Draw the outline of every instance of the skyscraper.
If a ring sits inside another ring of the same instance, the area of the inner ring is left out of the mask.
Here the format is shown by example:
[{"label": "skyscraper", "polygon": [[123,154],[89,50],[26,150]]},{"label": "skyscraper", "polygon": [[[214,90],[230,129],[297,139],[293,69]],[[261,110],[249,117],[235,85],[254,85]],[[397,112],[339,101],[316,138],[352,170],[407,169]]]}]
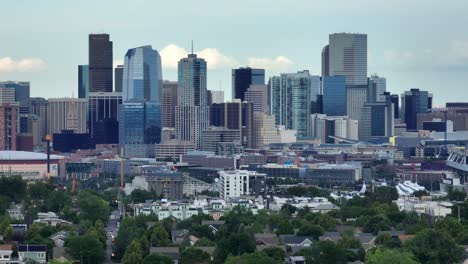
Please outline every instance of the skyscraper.
[{"label": "skyscraper", "polygon": [[19,105],[19,113],[24,114],[28,114],[29,112],[29,108],[30,88],[30,84],[29,82],[7,81],[5,82],[0,82],[0,88],[13,88],[15,91],[15,100]]},{"label": "skyscraper", "polygon": [[239,99],[243,102],[245,99],[245,93],[250,86],[251,85],[261,85],[265,84],[265,69],[255,69],[247,67],[245,68],[232,69],[232,99]]},{"label": "skyscraper", "polygon": [[326,45],[322,50],[321,59],[322,57],[322,77],[329,76],[329,45]]},{"label": "skyscraper", "polygon": [[177,139],[191,141],[198,148],[200,148],[201,138],[201,131],[205,129],[208,125],[208,119],[209,109],[207,105],[207,68],[206,61],[201,58],[197,58],[197,55],[192,53],[186,58],[182,58],[178,63],[178,88],[177,92],[178,96],[178,100],[175,112],[176,116],[175,125],[176,135]]},{"label": "skyscraper", "polygon": [[49,135],[56,133],[62,133],[62,130],[73,130],[74,133],[81,133],[79,134],[87,133],[87,100],[79,98],[49,98],[47,105],[47,131]]},{"label": "skyscraper", "polygon": [[326,76],[322,78],[322,86],[323,91],[322,104],[323,114],[330,116],[345,116],[347,112],[346,93],[346,81],[344,76]]},{"label": "skyscraper", "polygon": [[86,98],[88,97],[89,89],[89,66],[87,65],[78,65],[78,98]]},{"label": "skyscraper", "polygon": [[124,59],[123,80],[123,100],[124,102],[132,100],[141,100],[159,102],[160,97],[162,77],[161,60],[159,53],[150,46],[143,46],[137,48],[129,49],[126,54]]},{"label": "skyscraper", "polygon": [[208,106],[210,106],[215,103],[223,103],[224,101],[224,91],[222,91],[208,90],[208,97],[207,102],[208,100]]},{"label": "skyscraper", "polygon": [[122,104],[122,94],[115,92],[94,92],[89,94],[89,111],[88,115],[89,121],[89,131],[91,136],[96,144],[119,144],[119,105]]},{"label": "skyscraper", "polygon": [[384,94],[386,91],[386,79],[382,77],[380,77],[376,75],[371,75],[370,79],[373,83],[373,85],[369,94],[370,95],[371,95],[370,101],[375,102],[383,102],[386,100],[386,96]]},{"label": "skyscraper", "polygon": [[311,109],[311,97],[312,83],[311,76],[308,71],[301,71],[296,73],[287,73],[272,77],[269,82],[270,96],[271,101],[270,104],[271,112],[276,118],[276,123],[279,125],[284,125],[288,129],[297,130],[297,138],[304,138],[309,136],[309,128]]},{"label": "skyscraper", "polygon": [[400,118],[400,113],[399,106],[400,106],[399,102],[399,98],[398,94],[394,94],[392,95],[391,96],[391,100],[394,106],[394,118],[396,119]]},{"label": "skyscraper", "polygon": [[114,91],[117,92],[122,92],[123,80],[123,65],[117,65],[115,69],[114,70],[114,83],[115,87]]},{"label": "skyscraper", "polygon": [[45,98],[37,97],[33,97],[35,98],[30,98],[29,103],[29,112],[37,117],[37,125],[38,125],[36,138],[37,138],[41,141],[45,140],[45,136],[47,132],[47,106],[48,102]]},{"label": "skyscraper", "polygon": [[112,92],[113,88],[113,43],[109,39],[109,34],[90,34],[89,37],[89,92]]},{"label": "skyscraper", "polygon": [[334,33],[329,35],[329,76],[345,76],[347,85],[367,85],[367,34]]},{"label": "skyscraper", "polygon": [[18,108],[17,104],[9,104],[8,103],[0,105],[0,150],[16,150],[17,132]]},{"label": "skyscraper", "polygon": [[366,140],[370,138],[379,137],[389,137],[394,135],[394,106],[389,95],[384,95],[385,100],[382,102],[369,102],[364,104],[362,111],[362,115],[361,119],[359,123],[360,128],[359,131],[359,139]]},{"label": "skyscraper", "polygon": [[432,95],[425,91],[421,91],[416,88],[414,88],[409,91],[404,92],[401,96],[401,114],[402,118],[406,124],[407,130],[417,130],[417,113],[424,113],[431,109],[430,107],[432,103]]},{"label": "skyscraper", "polygon": [[245,93],[245,101],[253,104],[253,110],[256,112],[265,112],[265,113],[269,112],[268,97],[268,86],[266,85],[251,85],[247,90]]},{"label": "skyscraper", "polygon": [[175,128],[175,108],[177,104],[177,95],[178,83],[173,81],[163,81],[162,86],[162,97],[161,99],[162,103],[162,111],[163,127],[168,127]]},{"label": "skyscraper", "polygon": [[361,135],[361,130],[365,128],[361,125],[362,111],[365,103],[368,102],[368,90],[369,90],[368,86],[351,86],[346,88],[346,98],[347,116],[351,119],[358,120],[359,124],[359,129]]},{"label": "skyscraper", "polygon": [[119,126],[119,143],[124,149],[126,156],[141,157],[155,157],[154,144],[159,143],[161,138],[162,120],[161,106],[160,99],[162,80],[161,62],[159,53],[150,46],[144,46],[128,50],[124,59],[122,98],[123,103],[120,107]]}]

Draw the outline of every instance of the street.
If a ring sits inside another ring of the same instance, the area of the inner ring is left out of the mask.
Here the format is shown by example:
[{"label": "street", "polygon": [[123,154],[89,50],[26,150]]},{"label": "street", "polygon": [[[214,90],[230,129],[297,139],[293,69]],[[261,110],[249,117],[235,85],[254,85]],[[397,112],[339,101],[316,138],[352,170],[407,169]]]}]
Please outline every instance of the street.
[{"label": "street", "polygon": [[120,210],[118,209],[111,212],[110,218],[107,224],[106,229],[107,234],[106,253],[106,263],[113,263],[111,260],[112,255],[113,251],[112,247],[114,238],[117,236],[118,229],[120,218]]}]

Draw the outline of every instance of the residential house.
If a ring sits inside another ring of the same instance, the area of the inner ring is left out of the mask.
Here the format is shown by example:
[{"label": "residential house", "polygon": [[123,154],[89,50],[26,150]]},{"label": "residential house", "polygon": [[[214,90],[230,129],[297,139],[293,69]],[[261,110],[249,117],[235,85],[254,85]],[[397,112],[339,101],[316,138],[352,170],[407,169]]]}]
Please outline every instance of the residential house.
[{"label": "residential house", "polygon": [[10,263],[11,259],[12,261],[11,255],[13,251],[12,246],[12,245],[7,244],[4,244],[0,245],[0,263],[3,264]]},{"label": "residential house", "polygon": [[20,259],[21,259],[25,262],[30,261],[35,261],[39,263],[46,263],[47,261],[47,246],[45,245],[33,244],[25,244],[23,245],[19,245],[18,248],[18,252]]},{"label": "residential house", "polygon": [[355,234],[355,237],[359,240],[366,251],[367,251],[375,246],[375,242],[376,236],[375,236],[371,233],[358,233],[360,234]]},{"label": "residential house", "polygon": [[289,246],[293,248],[296,247],[310,247],[313,243],[313,238],[305,236],[287,235],[280,235],[280,239],[281,243],[287,246]]},{"label": "residential house", "polygon": [[65,242],[69,235],[69,232],[64,230],[62,230],[50,236],[50,240],[51,238],[54,242],[56,247],[63,247]]},{"label": "residential house", "polygon": [[21,204],[13,204],[7,211],[8,214],[11,219],[16,220],[22,221],[24,220],[23,207]]},{"label": "residential house", "polygon": [[188,237],[189,232],[187,229],[183,229],[181,230],[172,230],[171,233],[171,238],[173,243],[176,244],[182,244],[187,237]]},{"label": "residential house", "polygon": [[285,261],[286,264],[306,264],[306,261],[304,256],[289,256],[291,257],[287,257]]},{"label": "residential house", "polygon": [[68,221],[60,219],[54,212],[49,212],[45,213],[37,213],[38,219],[34,220],[34,223],[38,223],[45,224],[51,226],[56,226],[64,224],[68,225],[72,225],[72,223]]},{"label": "residential house", "polygon": [[179,254],[179,248],[177,247],[151,247],[150,250],[150,254],[158,254],[163,255],[169,257],[173,260],[174,264],[178,264]]},{"label": "residential house", "polygon": [[225,223],[225,221],[215,220],[202,220],[202,225],[208,225],[210,229],[211,229],[213,234],[216,234],[219,230]]}]

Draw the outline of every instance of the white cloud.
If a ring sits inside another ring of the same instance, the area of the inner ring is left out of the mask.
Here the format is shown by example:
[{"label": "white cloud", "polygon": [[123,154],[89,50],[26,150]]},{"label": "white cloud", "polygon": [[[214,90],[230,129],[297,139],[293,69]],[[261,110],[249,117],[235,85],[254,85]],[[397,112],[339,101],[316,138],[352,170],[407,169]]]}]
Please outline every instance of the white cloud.
[{"label": "white cloud", "polygon": [[[237,61],[232,57],[226,55],[221,52],[215,48],[206,48],[200,51],[195,51],[198,57],[203,58],[207,61],[207,65],[209,69],[213,69],[228,68],[238,65]],[[163,68],[172,69],[177,69],[178,61],[182,58],[186,57],[189,52],[185,50],[185,49],[174,44],[169,44],[160,50],[161,59]]]},{"label": "white cloud", "polygon": [[26,58],[18,60],[15,60],[10,57],[3,57],[5,58],[0,58],[0,73],[21,72],[37,72],[45,69],[46,65],[45,61],[39,58]]},{"label": "white cloud", "polygon": [[404,64],[409,62],[416,56],[410,51],[403,51],[395,49],[391,49],[389,50],[385,50],[383,56],[384,54],[384,59],[386,63],[393,64]]},{"label": "white cloud", "polygon": [[260,58],[254,57],[248,58],[248,66],[256,68],[262,68],[275,72],[286,71],[293,64],[292,60],[284,56],[278,56],[274,58]]}]

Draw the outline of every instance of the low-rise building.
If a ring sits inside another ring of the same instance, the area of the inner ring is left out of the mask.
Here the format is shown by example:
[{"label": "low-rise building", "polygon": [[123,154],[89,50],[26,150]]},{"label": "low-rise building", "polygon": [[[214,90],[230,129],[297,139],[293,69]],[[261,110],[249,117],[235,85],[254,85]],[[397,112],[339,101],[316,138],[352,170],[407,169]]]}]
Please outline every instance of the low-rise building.
[{"label": "low-rise building", "polygon": [[41,213],[41,212],[37,214],[38,218],[39,219],[34,220],[34,223],[39,223],[44,224],[50,226],[56,226],[64,224],[71,225],[72,225],[72,223],[68,221],[60,219],[54,212]]},{"label": "low-rise building", "polygon": [[398,198],[400,199],[393,201],[398,207],[400,211],[415,212],[419,214],[423,214],[428,215],[432,217],[444,217],[449,215],[453,212],[451,208],[453,204],[449,202],[439,201],[424,201],[418,198],[414,197],[404,197],[406,196]]},{"label": "low-rise building", "polygon": [[252,195],[257,196],[265,191],[266,185],[266,174],[258,173],[254,171],[240,170],[235,170],[231,171],[219,171],[221,190],[221,198],[225,200],[229,198],[236,198],[248,195]]},{"label": "low-rise building", "polygon": [[18,245],[18,254],[21,260],[25,263],[47,263],[47,245],[29,244]]}]

